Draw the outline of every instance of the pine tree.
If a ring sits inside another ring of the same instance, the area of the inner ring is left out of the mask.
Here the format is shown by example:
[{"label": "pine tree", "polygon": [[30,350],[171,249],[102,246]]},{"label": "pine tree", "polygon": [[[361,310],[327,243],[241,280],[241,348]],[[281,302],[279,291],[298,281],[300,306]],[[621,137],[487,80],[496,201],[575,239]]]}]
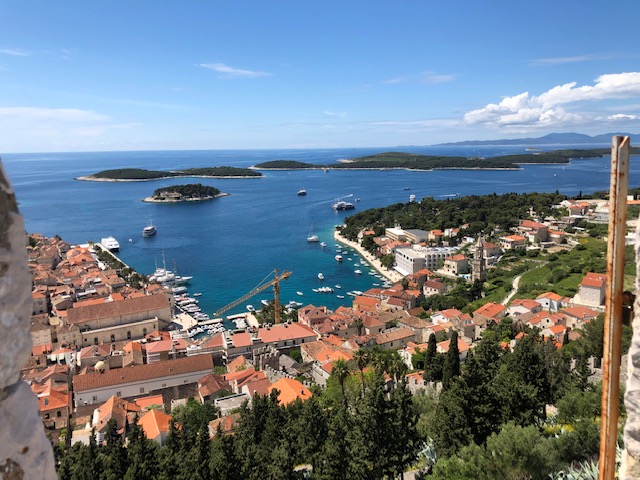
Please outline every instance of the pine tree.
[{"label": "pine tree", "polygon": [[449,349],[446,355],[443,367],[442,382],[443,380],[443,388],[448,388],[453,378],[459,376],[460,372],[460,364],[458,344],[458,334],[454,331],[451,337],[449,345]]},{"label": "pine tree", "polygon": [[424,362],[424,376],[425,381],[431,382],[439,380],[437,377],[436,372],[434,365],[436,361],[437,353],[436,337],[433,333],[429,336],[427,349],[425,353]]},{"label": "pine tree", "polygon": [[348,413],[345,405],[338,405],[336,409],[330,417],[327,426],[327,436],[318,457],[317,466],[314,464],[314,479],[323,480],[346,480],[349,461],[349,453],[352,449],[348,441],[348,434],[352,429],[352,419]]}]

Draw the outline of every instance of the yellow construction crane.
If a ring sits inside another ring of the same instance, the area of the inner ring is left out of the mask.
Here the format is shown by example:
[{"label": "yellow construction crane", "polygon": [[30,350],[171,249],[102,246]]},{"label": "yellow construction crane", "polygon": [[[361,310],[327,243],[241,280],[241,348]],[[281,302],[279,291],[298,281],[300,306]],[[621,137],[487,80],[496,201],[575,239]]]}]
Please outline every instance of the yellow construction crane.
[{"label": "yellow construction crane", "polygon": [[250,298],[272,286],[274,287],[274,308],[275,314],[274,323],[280,323],[280,287],[279,283],[281,280],[286,279],[293,273],[285,270],[279,276],[277,268],[273,272],[274,278],[264,284],[260,284],[246,294],[230,303],[213,313],[213,317],[218,317],[228,311],[244,302]]}]

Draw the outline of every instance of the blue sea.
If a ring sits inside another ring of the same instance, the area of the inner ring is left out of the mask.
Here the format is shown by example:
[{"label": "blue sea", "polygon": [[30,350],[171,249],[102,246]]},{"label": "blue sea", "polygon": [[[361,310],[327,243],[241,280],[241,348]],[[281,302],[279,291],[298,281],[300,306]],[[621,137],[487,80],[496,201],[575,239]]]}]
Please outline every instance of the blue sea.
[{"label": "blue sea", "polygon": [[[141,273],[149,274],[164,261],[182,275],[194,275],[188,291],[202,293],[200,304],[206,312],[211,313],[254,288],[275,269],[292,271],[293,275],[281,285],[283,303],[292,300],[334,308],[351,303],[346,291],[367,289],[381,280],[367,274],[368,269],[362,267],[363,275],[354,274],[358,255],[349,251],[342,263],[335,262],[336,249],[332,231],[352,212],[334,212],[330,207],[337,198],[358,199],[356,212],[409,200],[409,196],[443,198],[455,194],[464,195],[515,192],[559,192],[569,195],[609,189],[610,158],[575,160],[567,165],[527,165],[516,171],[445,170],[425,172],[405,171],[271,171],[256,179],[179,179],[148,182],[86,182],[73,179],[103,170],[130,167],[162,170],[226,165],[244,167],[271,160],[284,159],[320,164],[391,150],[416,153],[484,157],[524,152],[524,147],[502,146],[463,147],[455,146],[395,147],[391,149],[237,150],[4,154],[2,161],[15,189],[20,210],[24,217],[27,231],[52,236],[57,234],[71,243],[84,243],[112,235],[120,241],[122,260]],[[231,195],[206,202],[170,205],[142,203],[142,199],[159,187],[186,183],[201,183],[213,186]],[[273,298],[270,288],[228,313],[244,312],[247,303],[260,307],[260,300]],[[640,185],[640,162],[632,156],[630,177],[632,186]],[[141,232],[150,220],[158,227],[157,236],[143,239]],[[332,294],[314,293],[312,288],[341,284],[343,289]],[[327,243],[326,249],[305,240],[311,230]],[[300,188],[307,189],[308,196],[295,195]],[[317,279],[321,271],[324,281]]]}]

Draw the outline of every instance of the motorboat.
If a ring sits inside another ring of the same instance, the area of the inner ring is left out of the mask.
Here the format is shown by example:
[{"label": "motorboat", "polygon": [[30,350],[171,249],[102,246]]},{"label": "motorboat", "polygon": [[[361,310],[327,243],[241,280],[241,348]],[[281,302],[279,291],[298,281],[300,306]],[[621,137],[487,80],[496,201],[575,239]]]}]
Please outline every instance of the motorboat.
[{"label": "motorboat", "polygon": [[307,191],[303,188],[301,188],[297,193],[298,196],[303,196],[307,195]]},{"label": "motorboat", "polygon": [[144,237],[150,237],[156,234],[157,233],[157,229],[155,225],[153,225],[151,220],[147,226],[143,228],[142,235]]},{"label": "motorboat", "polygon": [[357,269],[353,272],[356,274],[362,274],[362,271],[358,269]]},{"label": "motorboat", "polygon": [[200,292],[196,293],[194,293],[193,296],[196,297],[200,296],[203,294]]},{"label": "motorboat", "polygon": [[249,312],[254,312],[255,310],[256,309],[252,306],[254,305],[247,305],[246,308]]},{"label": "motorboat", "polygon": [[335,256],[336,261],[341,262],[342,262],[343,258],[342,256],[338,254],[338,255]]},{"label": "motorboat", "polygon": [[336,297],[340,299],[344,299],[346,297],[343,295],[336,295]]},{"label": "motorboat", "polygon": [[325,242],[321,242],[320,245],[320,246],[324,248],[324,246],[325,248],[327,244]]},{"label": "motorboat", "polygon": [[296,294],[300,296],[303,296],[304,295],[303,292],[299,291],[297,291]]},{"label": "motorboat", "polygon": [[339,284],[336,284],[335,287],[336,289],[340,289],[343,287]]},{"label": "motorboat", "polygon": [[174,287],[171,289],[172,293],[177,294],[185,293],[187,290],[187,288],[183,286],[177,286],[179,287]]},{"label": "motorboat", "polygon": [[265,306],[269,306],[269,302],[267,300],[263,299],[262,298],[261,303]]},{"label": "motorboat", "polygon": [[109,237],[105,237],[101,239],[100,243],[101,243],[103,247],[110,251],[118,251],[120,246],[119,247],[119,243],[114,237],[110,236]]},{"label": "motorboat", "polygon": [[322,273],[318,273],[318,279],[323,280],[324,280],[324,275]]}]

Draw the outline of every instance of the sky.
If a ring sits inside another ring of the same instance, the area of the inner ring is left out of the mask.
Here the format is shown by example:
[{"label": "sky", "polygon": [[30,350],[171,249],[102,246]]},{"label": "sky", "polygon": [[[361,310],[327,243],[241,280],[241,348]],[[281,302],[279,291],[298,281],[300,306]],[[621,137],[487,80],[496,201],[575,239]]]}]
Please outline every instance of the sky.
[{"label": "sky", "polygon": [[437,144],[447,142],[542,136],[551,132],[606,133],[640,133],[640,41],[637,34],[640,1],[620,0],[611,6],[600,0],[451,0],[245,0],[0,0],[0,153],[24,152],[375,147]]}]

